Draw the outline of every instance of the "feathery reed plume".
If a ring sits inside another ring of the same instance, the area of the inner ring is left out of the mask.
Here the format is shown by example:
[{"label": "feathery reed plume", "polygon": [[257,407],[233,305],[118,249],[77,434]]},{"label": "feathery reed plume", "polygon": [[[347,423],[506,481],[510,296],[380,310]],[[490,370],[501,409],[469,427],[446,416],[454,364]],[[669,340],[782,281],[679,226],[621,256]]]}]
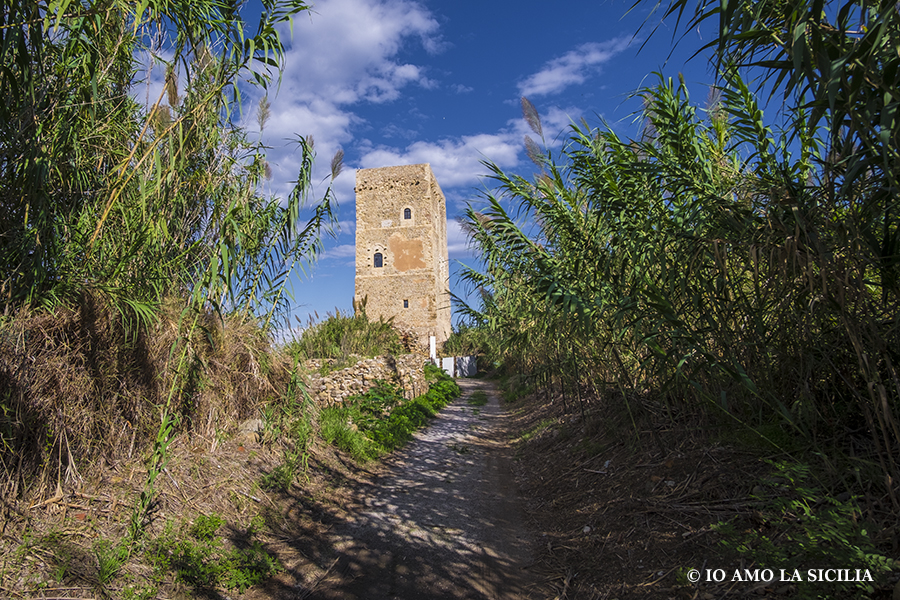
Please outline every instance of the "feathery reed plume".
[{"label": "feathery reed plume", "polygon": [[535,107],[524,95],[521,99],[522,110],[524,119],[535,134],[543,139],[542,126],[539,114]]},{"label": "feathery reed plume", "polygon": [[173,108],[177,106],[179,102],[177,75],[173,65],[169,65],[166,72],[165,83],[168,101],[168,105]]},{"label": "feathery reed plume", "polygon": [[545,158],[540,148],[534,140],[530,136],[526,135],[524,138],[524,143],[529,159],[539,167],[543,165]]},{"label": "feathery reed plume", "polygon": [[343,169],[344,150],[340,149],[334,154],[330,165],[331,171],[331,176],[333,180],[340,174]]},{"label": "feathery reed plume", "polygon": [[257,121],[260,132],[262,132],[271,115],[271,104],[267,96],[263,96],[258,103],[257,114]]}]

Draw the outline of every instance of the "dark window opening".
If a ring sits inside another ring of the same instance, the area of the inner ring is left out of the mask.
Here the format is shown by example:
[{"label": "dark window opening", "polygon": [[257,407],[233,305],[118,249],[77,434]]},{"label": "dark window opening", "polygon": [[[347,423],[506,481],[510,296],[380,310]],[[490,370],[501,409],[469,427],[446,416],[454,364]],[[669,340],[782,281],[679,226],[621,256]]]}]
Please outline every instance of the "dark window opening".
[{"label": "dark window opening", "polygon": [[404,299],[403,302],[403,307],[408,309],[409,303],[407,299]]},{"label": "dark window opening", "polygon": [[374,266],[375,268],[379,268],[383,267],[383,257],[381,253],[375,253],[374,256]]},{"label": "dark window opening", "polygon": [[405,208],[404,211],[404,219],[407,220],[411,219],[411,209],[409,208]]}]

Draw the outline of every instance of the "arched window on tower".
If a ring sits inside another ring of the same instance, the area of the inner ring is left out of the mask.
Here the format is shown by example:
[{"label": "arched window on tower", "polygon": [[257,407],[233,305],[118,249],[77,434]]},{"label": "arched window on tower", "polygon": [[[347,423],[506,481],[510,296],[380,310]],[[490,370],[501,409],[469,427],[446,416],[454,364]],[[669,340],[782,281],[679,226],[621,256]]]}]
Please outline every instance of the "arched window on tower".
[{"label": "arched window on tower", "polygon": [[411,218],[411,209],[409,208],[405,208],[404,211],[404,217],[402,217],[406,220],[410,220]]},{"label": "arched window on tower", "polygon": [[382,268],[383,266],[383,257],[382,253],[378,252],[374,254],[374,267],[377,268]]}]

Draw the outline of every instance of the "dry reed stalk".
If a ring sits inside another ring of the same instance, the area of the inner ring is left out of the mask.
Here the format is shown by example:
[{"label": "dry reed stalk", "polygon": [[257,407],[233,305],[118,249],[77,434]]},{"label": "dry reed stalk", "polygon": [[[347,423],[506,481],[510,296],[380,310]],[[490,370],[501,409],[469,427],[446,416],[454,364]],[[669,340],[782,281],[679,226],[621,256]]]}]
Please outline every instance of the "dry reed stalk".
[{"label": "dry reed stalk", "polygon": [[[253,321],[230,316],[221,320],[211,314],[201,315],[201,326],[188,338],[179,332],[180,313],[177,300],[166,301],[153,328],[131,336],[119,317],[98,296],[84,295],[72,309],[59,309],[54,313],[22,310],[0,328],[0,386],[6,390],[3,446],[0,450],[5,500],[12,502],[23,495],[31,495],[31,506],[48,500],[48,490],[59,491],[92,474],[92,466],[104,461],[112,465],[149,447],[158,429],[159,410],[177,374],[182,383],[175,396],[175,409],[187,431],[212,437],[255,413],[262,402],[282,395],[290,379],[288,359],[273,352],[267,336]],[[188,362],[177,372],[173,349],[187,347]]]}]

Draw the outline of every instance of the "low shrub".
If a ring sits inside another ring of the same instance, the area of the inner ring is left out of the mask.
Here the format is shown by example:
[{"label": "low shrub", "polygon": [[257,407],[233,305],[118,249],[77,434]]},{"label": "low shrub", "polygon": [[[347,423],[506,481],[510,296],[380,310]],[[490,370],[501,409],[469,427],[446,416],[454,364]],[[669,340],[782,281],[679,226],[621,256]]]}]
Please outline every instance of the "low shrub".
[{"label": "low shrub", "polygon": [[[263,407],[263,429],[260,440],[264,443],[273,443],[283,438],[289,442],[289,448],[284,451],[284,461],[262,477],[260,484],[264,489],[287,492],[293,483],[296,473],[302,470],[305,476],[308,470],[309,448],[313,433],[313,418],[316,410],[306,394],[297,392],[296,369],[293,374],[286,401],[278,404],[273,403]],[[298,395],[303,399],[297,400]]]},{"label": "low shrub", "polygon": [[264,489],[272,491],[276,491],[287,492],[293,483],[296,466],[296,462],[286,455],[285,461],[281,464],[276,466],[269,472],[263,475],[260,480],[260,486]]},{"label": "low shrub", "polygon": [[440,410],[461,393],[459,386],[440,369],[426,364],[426,376],[431,382],[426,393],[412,400],[406,400],[398,386],[379,380],[374,387],[365,394],[351,397],[344,406],[327,408],[321,411],[319,421],[320,431],[323,439],[350,454],[357,461],[364,462],[401,447],[411,440],[413,432],[427,423]]},{"label": "low shrub", "polygon": [[349,314],[336,310],[334,314],[328,314],[325,320],[316,323],[312,317],[299,339],[290,342],[287,346],[288,351],[299,360],[314,359],[338,359],[338,369],[349,364],[350,355],[370,357],[404,353],[404,349],[399,334],[394,330],[392,320],[384,320],[370,321],[365,312],[364,304],[354,304],[354,314]]},{"label": "low shrub", "polygon": [[[808,467],[798,464],[775,463],[773,476],[755,487],[761,505],[757,515],[762,517],[763,526],[746,527],[738,520],[720,524],[715,528],[722,534],[725,547],[761,566],[792,573],[796,569],[802,574],[797,584],[799,598],[820,598],[825,591],[829,596],[839,590],[847,594],[871,594],[884,575],[897,567],[896,562],[879,552],[873,536],[874,526],[863,521],[860,509],[853,498],[842,500],[836,499],[810,483],[813,478]],[[869,571],[872,580],[843,582],[814,582],[808,575],[808,569],[832,568],[836,566]]]},{"label": "low shrub", "polygon": [[206,516],[200,515],[190,527],[182,526],[178,532],[172,522],[167,522],[163,533],[147,546],[147,558],[159,573],[174,572],[176,581],[184,583],[198,590],[209,590],[219,587],[243,593],[250,587],[283,570],[277,560],[256,540],[251,539],[245,547],[226,550],[216,532],[224,522],[218,515]]},{"label": "low shrub", "polygon": [[535,389],[533,385],[528,383],[526,378],[519,375],[513,375],[511,376],[504,376],[499,379],[499,387],[501,392],[501,396],[505,402],[510,403],[514,402],[532,393]]}]

